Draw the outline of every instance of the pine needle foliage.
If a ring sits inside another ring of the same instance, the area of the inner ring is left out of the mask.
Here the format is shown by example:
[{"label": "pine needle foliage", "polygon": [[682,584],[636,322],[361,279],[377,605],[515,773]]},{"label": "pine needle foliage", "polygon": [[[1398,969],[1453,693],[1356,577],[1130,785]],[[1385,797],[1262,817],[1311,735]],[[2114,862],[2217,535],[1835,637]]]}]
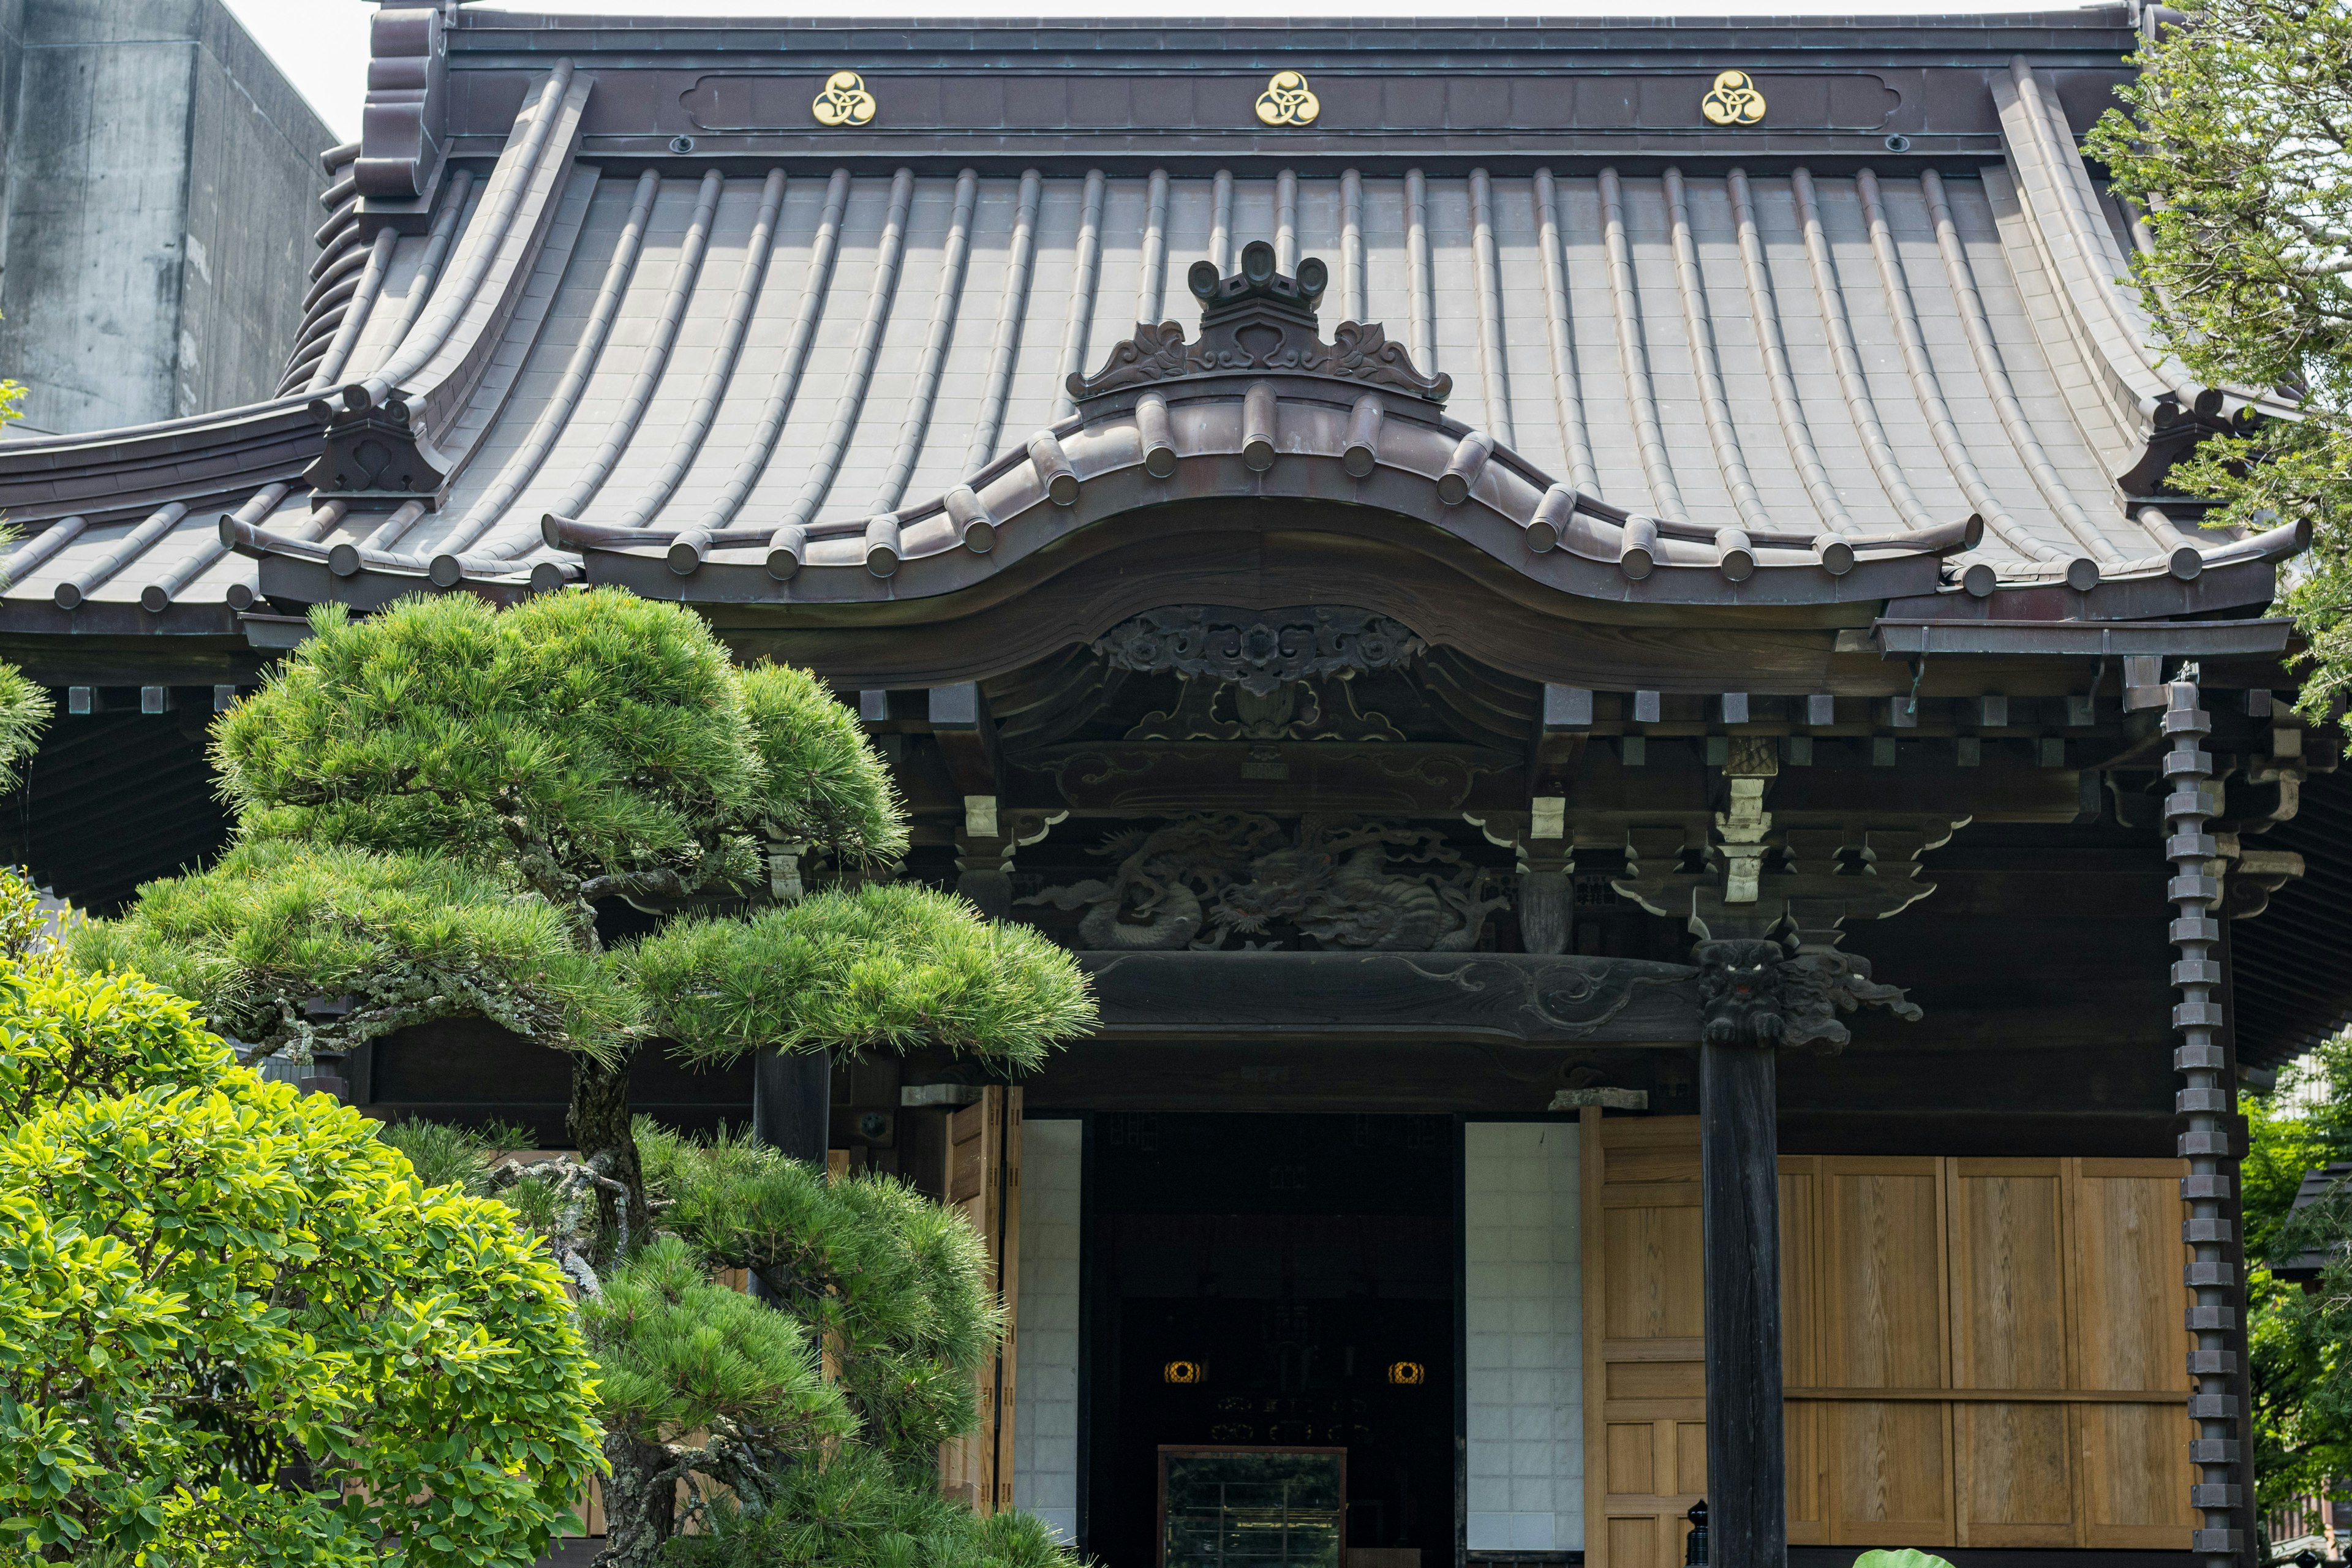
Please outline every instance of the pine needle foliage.
[{"label": "pine needle foliage", "polygon": [[409,1117],[377,1125],[381,1141],[407,1158],[420,1183],[429,1186],[453,1185],[471,1196],[493,1196],[488,1171],[494,1157],[505,1152],[530,1148],[536,1141],[521,1128],[496,1121],[468,1126]]},{"label": "pine needle foliage", "polygon": [[2337,0],[2200,0],[2182,24],[2162,24],[2136,57],[2138,73],[2088,136],[2087,152],[2107,167],[2113,190],[2141,208],[2150,239],[2130,264],[2159,343],[2209,386],[2266,389],[2294,410],[2208,439],[2167,479],[2168,489],[2222,501],[2207,523],[2256,528],[2308,523],[2315,546],[2287,574],[2284,599],[2308,647],[2308,673],[2299,706],[2318,722],[2352,693],[2352,10]]},{"label": "pine needle foliage", "polygon": [[803,1465],[787,1472],[766,1507],[756,1512],[721,1509],[707,1519],[703,1532],[672,1541],[662,1561],[677,1568],[1073,1568],[1076,1560],[1057,1546],[1045,1525],[1032,1515],[1010,1510],[985,1519],[921,1486],[910,1485],[878,1456],[853,1448],[824,1466]]},{"label": "pine needle foliage", "polygon": [[241,1068],[183,1002],[135,978],[39,964],[0,966],[0,1562],[129,1561],[161,1568],[232,1562],[277,1568],[351,1568],[395,1561],[415,1568],[532,1563],[598,1462],[590,1364],[558,1272],[495,1204],[422,1184],[358,1112]]},{"label": "pine needle foliage", "polygon": [[16,788],[25,765],[37,749],[40,737],[53,713],[53,704],[47,692],[14,666],[0,665],[0,791]]},{"label": "pine needle foliage", "polygon": [[810,673],[795,667],[772,664],[751,665],[740,672],[743,705],[766,775],[756,813],[777,838],[822,846],[845,866],[867,867],[895,862],[906,850],[908,838],[903,815],[887,767],[866,742],[856,716]]},{"label": "pine needle foliage", "polygon": [[827,1180],[814,1168],[737,1139],[691,1140],[641,1124],[638,1136],[650,1189],[671,1199],[662,1222],[713,1267],[747,1269],[829,1350],[862,1443],[917,1472],[934,1468],[939,1444],[971,1429],[976,1418],[973,1375],[1003,1333],[981,1241],[961,1217],[887,1175]]},{"label": "pine needle foliage", "polygon": [[[572,922],[542,898],[516,891],[509,878],[436,854],[392,853],[263,837],[240,844],[210,870],[148,884],[124,919],[80,926],[66,937],[73,962],[92,969],[135,970],[202,1004],[214,1027],[269,1052],[289,1048],[299,1060],[322,1045],[344,1050],[397,1029],[454,1016],[482,1016],[543,1046],[608,1058],[619,1057],[638,1035],[638,1001],[602,956],[583,950]],[[332,999],[340,1010],[317,1011],[311,999]]]},{"label": "pine needle foliage", "polygon": [[647,1026],[695,1061],[730,1061],[755,1048],[905,1051],[919,1046],[940,1047],[1012,1068],[1034,1068],[1054,1043],[1092,1027],[1096,1016],[1091,992],[1070,955],[1031,928],[990,922],[961,899],[907,883],[828,891],[739,921],[684,920],[673,922],[624,956],[647,1007]]},{"label": "pine needle foliage", "polygon": [[715,826],[742,819],[762,793],[762,773],[728,653],[691,611],[608,589],[537,596],[504,612],[468,594],[410,599],[356,622],[334,605],[312,612],[313,636],[254,694],[217,724],[215,757],[244,833],[401,851],[429,850],[514,866],[528,885],[567,909],[581,896],[580,883],[604,875],[698,883],[709,868]]}]

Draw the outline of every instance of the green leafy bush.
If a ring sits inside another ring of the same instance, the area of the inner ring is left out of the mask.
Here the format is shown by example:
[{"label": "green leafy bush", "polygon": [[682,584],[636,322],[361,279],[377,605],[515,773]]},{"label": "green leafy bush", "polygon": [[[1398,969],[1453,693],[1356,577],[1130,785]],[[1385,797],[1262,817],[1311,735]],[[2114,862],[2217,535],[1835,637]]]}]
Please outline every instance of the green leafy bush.
[{"label": "green leafy bush", "polygon": [[119,1552],[151,1568],[202,1564],[527,1564],[540,1555],[598,1461],[592,1370],[559,1275],[494,1203],[418,1184],[408,1163],[357,1112],[243,1069],[182,1002],[137,979],[40,964],[0,969],[0,1560],[96,1560]]}]

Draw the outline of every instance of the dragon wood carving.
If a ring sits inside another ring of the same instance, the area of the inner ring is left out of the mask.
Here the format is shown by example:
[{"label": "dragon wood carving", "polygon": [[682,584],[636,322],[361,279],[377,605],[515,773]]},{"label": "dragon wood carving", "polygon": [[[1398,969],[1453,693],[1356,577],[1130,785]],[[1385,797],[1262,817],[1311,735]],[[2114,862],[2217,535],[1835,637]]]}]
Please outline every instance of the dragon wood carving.
[{"label": "dragon wood carving", "polygon": [[1190,816],[1160,829],[1114,834],[1097,852],[1121,858],[1114,876],[1053,888],[1017,902],[1085,911],[1078,932],[1086,949],[1216,950],[1235,936],[1263,936],[1277,925],[1293,927],[1328,949],[1461,952],[1475,946],[1490,911],[1508,906],[1507,896],[1486,894],[1486,872],[1468,864],[1435,831],[1318,816],[1303,816],[1294,841],[1271,818],[1244,812]]}]

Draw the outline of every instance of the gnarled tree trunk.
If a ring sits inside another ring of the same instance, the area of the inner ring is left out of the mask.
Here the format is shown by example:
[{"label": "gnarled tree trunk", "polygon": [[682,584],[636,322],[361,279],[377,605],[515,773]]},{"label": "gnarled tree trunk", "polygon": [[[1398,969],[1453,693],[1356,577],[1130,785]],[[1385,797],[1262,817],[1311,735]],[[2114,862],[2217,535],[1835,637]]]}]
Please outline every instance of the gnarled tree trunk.
[{"label": "gnarled tree trunk", "polygon": [[602,1444],[612,1470],[603,1486],[607,1545],[595,1560],[597,1568],[654,1568],[675,1529],[677,1480],[669,1454],[661,1447],[640,1442],[624,1433],[608,1428]]},{"label": "gnarled tree trunk", "polygon": [[583,1164],[626,1188],[625,1200],[608,1191],[599,1193],[599,1215],[612,1255],[634,1249],[651,1238],[651,1225],[639,1156],[632,1136],[626,1057],[608,1065],[584,1054],[574,1054],[567,1125]]}]

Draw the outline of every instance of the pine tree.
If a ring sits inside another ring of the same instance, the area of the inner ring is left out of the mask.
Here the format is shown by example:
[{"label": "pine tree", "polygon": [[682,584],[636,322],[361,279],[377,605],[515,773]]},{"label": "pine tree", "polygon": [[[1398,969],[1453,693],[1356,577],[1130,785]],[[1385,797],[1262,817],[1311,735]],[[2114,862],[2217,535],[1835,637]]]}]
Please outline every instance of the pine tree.
[{"label": "pine tree", "polygon": [[[742,668],[691,611],[603,588],[541,595],[503,611],[466,594],[405,600],[363,620],[321,607],[306,643],[216,726],[213,754],[238,817],[236,847],[211,869],[149,885],[123,920],[77,935],[79,963],[137,969],[199,1000],[215,1025],[267,1050],[340,1049],[438,1017],[478,1015],[572,1056],[571,1131],[583,1159],[624,1195],[605,1200],[607,1234],[644,1241],[652,1232],[627,1100],[627,1060],[647,1039],[672,1038],[698,1061],[734,1060],[751,1051],[940,1045],[1006,1066],[1029,1065],[1093,1016],[1086,984],[1068,956],[1026,928],[992,926],[961,900],[913,885],[854,879],[901,854],[907,833],[887,770],[849,711],[807,672],[772,664]],[[666,921],[644,941],[608,945],[598,911],[626,902]],[[810,899],[772,868],[793,859],[844,879]]]}]

